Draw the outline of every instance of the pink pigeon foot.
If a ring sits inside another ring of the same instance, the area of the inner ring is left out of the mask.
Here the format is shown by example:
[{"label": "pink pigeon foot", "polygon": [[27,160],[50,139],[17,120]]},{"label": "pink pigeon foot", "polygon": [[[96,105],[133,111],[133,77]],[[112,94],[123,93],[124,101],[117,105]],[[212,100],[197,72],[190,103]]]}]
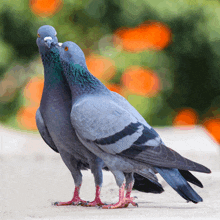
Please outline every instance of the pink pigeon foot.
[{"label": "pink pigeon foot", "polygon": [[127,189],[125,199],[126,200],[125,207],[127,207],[130,203],[134,206],[137,206],[138,208],[138,204],[133,201],[135,198],[136,197],[130,197],[131,193],[134,183],[135,182],[131,182],[130,184],[129,182]]},{"label": "pink pigeon foot", "polygon": [[85,206],[90,207],[101,206],[106,204],[102,203],[102,202],[100,198],[101,187],[97,185],[96,188],[96,195],[94,201],[90,202],[85,204]]},{"label": "pink pigeon foot", "polygon": [[117,203],[113,204],[105,205],[101,207],[104,209],[109,209],[124,208],[128,207],[128,206],[130,203],[135,206],[137,206],[137,204],[133,202],[133,198],[127,197],[124,196],[125,184],[124,182],[121,187],[119,189],[119,201]]},{"label": "pink pigeon foot", "polygon": [[79,197],[79,192],[81,185],[77,187],[75,187],[74,195],[72,199],[72,200],[65,202],[55,202],[54,205],[56,206],[60,206],[75,205],[86,204],[87,202],[83,200]]}]

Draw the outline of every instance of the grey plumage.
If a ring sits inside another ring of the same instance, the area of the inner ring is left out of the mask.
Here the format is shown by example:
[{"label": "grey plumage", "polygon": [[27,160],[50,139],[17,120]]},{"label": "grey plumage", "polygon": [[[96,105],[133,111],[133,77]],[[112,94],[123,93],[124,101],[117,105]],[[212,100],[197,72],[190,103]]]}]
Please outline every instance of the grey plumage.
[{"label": "grey plumage", "polygon": [[[39,28],[38,33],[37,43],[44,67],[44,72],[45,82],[40,106],[36,113],[36,121],[39,132],[44,140],[55,152],[60,153],[61,157],[73,176],[74,181],[77,188],[77,192],[71,201],[64,203],[55,203],[58,205],[70,205],[72,200],[76,205],[81,200],[77,198],[82,181],[82,175],[80,170],[85,169],[90,169],[94,176],[96,186],[102,187],[102,169],[107,169],[102,160],[92,153],[80,142],[70,121],[70,116],[72,104],[71,92],[67,82],[63,75],[63,72],[59,56],[60,48],[54,47],[58,42],[56,35],[56,31],[53,27],[46,25]],[[163,192],[162,186],[158,183],[148,182],[152,188],[148,189],[146,185],[143,191],[147,192],[152,191],[158,193]],[[144,180],[140,179],[137,183],[136,189],[139,189],[139,184]]]},{"label": "grey plumage", "polygon": [[[119,187],[122,187],[125,178],[125,174],[136,172],[149,179],[156,182],[157,180],[155,173],[159,172],[168,183],[185,199],[196,203],[202,200],[194,190],[188,186],[187,181],[200,185],[200,182],[187,170],[210,173],[209,169],[202,165],[189,160],[183,157],[165,145],[157,133],[130,104],[123,98],[119,95],[110,91],[97,79],[89,72],[86,66],[84,54],[78,46],[72,42],[64,42],[61,48],[60,55],[65,77],[68,81],[72,96],[71,122],[81,143],[90,151],[103,160],[106,166],[110,169],[114,176]],[[181,176],[181,170],[184,170],[183,174]],[[119,204],[113,207],[120,207]]]},{"label": "grey plumage", "polygon": [[59,153],[59,152],[53,141],[45,124],[41,114],[40,111],[40,109],[38,109],[36,113],[36,122],[38,129],[40,132],[41,136],[43,139],[48,145],[49,146],[56,152]]},{"label": "grey plumage", "polygon": [[62,76],[62,69],[59,58],[59,50],[54,45],[58,42],[55,29],[51,26],[45,25],[38,29],[39,36],[37,39],[37,43],[44,67],[44,73],[45,79],[43,92],[40,106],[36,114],[36,120],[39,131],[42,137],[49,146],[55,151],[60,153],[61,157],[66,165],[69,169],[73,177],[76,187],[80,187],[82,180],[82,175],[80,171],[82,169],[86,169],[90,168],[94,175],[96,184],[100,186],[102,185],[102,172],[101,170],[104,166],[103,161],[86,149],[78,139],[70,121],[71,101],[71,93],[65,78]]}]

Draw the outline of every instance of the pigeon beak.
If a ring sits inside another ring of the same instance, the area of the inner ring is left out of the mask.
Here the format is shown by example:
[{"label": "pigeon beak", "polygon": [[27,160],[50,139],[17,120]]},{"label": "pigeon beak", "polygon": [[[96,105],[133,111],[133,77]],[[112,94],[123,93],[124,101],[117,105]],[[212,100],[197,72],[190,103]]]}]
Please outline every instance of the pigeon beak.
[{"label": "pigeon beak", "polygon": [[45,43],[48,48],[50,48],[53,40],[52,37],[45,37],[44,40]]},{"label": "pigeon beak", "polygon": [[64,44],[59,42],[55,44],[56,49],[57,48],[62,47],[62,44]]}]

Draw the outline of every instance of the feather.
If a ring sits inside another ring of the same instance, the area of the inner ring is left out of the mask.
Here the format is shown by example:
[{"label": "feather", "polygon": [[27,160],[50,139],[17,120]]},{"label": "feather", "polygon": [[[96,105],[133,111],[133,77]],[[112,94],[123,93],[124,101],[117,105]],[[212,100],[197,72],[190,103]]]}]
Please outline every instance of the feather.
[{"label": "feather", "polygon": [[[208,173],[212,172],[207,168],[200,164],[185,158],[173,150],[166,146],[157,133],[129,103],[120,95],[110,91],[97,79],[91,74],[87,68],[84,55],[79,46],[72,42],[64,42],[60,48],[60,56],[65,76],[71,90],[72,102],[72,107],[70,116],[72,125],[76,132],[77,136],[80,141],[87,149],[98,157],[102,159],[104,163],[113,174],[120,189],[120,194],[123,190],[125,179],[133,179],[128,177],[135,173],[145,177],[161,189],[154,174],[158,172],[168,183],[173,188],[186,200],[196,203],[203,200],[191,187],[187,181],[191,182],[201,187],[202,185],[198,179],[191,174],[188,170]],[[118,204],[126,204],[120,195],[119,200],[113,207],[122,207]],[[133,205],[135,204],[127,198]],[[126,195],[131,194],[128,191]],[[66,46],[69,50],[65,50]],[[127,185],[132,185],[132,182]]]}]

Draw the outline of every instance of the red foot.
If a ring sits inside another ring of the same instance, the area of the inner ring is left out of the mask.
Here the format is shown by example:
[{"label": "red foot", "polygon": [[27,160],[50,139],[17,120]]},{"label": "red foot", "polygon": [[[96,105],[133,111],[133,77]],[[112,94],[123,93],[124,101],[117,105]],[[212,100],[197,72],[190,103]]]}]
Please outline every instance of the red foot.
[{"label": "red foot", "polygon": [[85,206],[92,207],[106,205],[103,203],[102,202],[100,198],[101,187],[97,185],[96,188],[96,195],[95,200],[86,204],[85,205]]},{"label": "red foot", "polygon": [[131,199],[129,200],[126,198],[124,198],[124,199],[114,204],[106,205],[102,206],[103,209],[113,209],[120,208],[124,208],[129,207],[127,206],[131,203],[133,206],[137,206],[138,207],[137,203],[133,202],[133,198],[129,198]]},{"label": "red foot", "polygon": [[101,200],[96,198],[94,201],[90,202],[85,205],[86,206],[90,207],[101,206],[105,205],[104,202],[103,204]]},{"label": "red foot", "polygon": [[134,206],[138,206],[138,204],[134,202],[133,201],[135,197],[130,197],[131,193],[134,183],[134,181],[132,181],[132,182],[128,184],[127,189],[126,195],[125,198],[126,198],[125,207],[127,207],[130,203]]},{"label": "red foot", "polygon": [[133,206],[137,206],[138,208],[138,204],[133,201],[134,199],[134,197],[131,197],[127,198],[126,196],[125,201],[124,207],[128,207],[129,204],[132,204]]},{"label": "red foot", "polygon": [[81,185],[77,187],[75,187],[74,195],[72,199],[73,200],[71,200],[67,202],[55,202],[54,205],[56,206],[60,206],[73,205],[86,204],[87,202],[83,200],[79,197],[79,192]]},{"label": "red foot", "polygon": [[55,202],[54,205],[57,206],[62,206],[73,205],[86,204],[87,202],[79,198],[77,199],[75,198],[67,202]]},{"label": "red foot", "polygon": [[134,198],[131,198],[130,195],[126,194],[126,197],[124,197],[124,192],[125,184],[121,184],[123,185],[119,188],[119,202],[118,202],[114,204],[106,205],[102,206],[103,209],[109,209],[124,208],[128,207],[128,206],[130,203],[134,206],[138,206],[137,203],[133,202]]}]

